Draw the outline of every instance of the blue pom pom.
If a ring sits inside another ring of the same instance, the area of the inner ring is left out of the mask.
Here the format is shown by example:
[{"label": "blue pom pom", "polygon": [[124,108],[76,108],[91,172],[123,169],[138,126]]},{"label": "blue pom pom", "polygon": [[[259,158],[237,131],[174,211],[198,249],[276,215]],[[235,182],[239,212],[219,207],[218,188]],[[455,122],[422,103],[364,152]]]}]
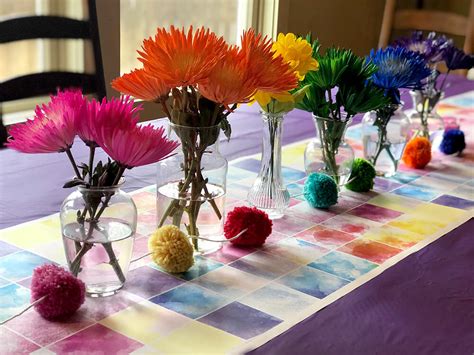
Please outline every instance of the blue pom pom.
[{"label": "blue pom pom", "polygon": [[327,208],[337,203],[338,197],[338,189],[336,184],[332,178],[327,175],[318,173],[311,173],[307,178],[304,187],[304,196],[307,201],[312,207],[317,208]]},{"label": "blue pom pom", "polygon": [[445,132],[443,136],[443,139],[441,143],[439,148],[442,153],[449,155],[457,153],[461,153],[465,148],[466,146],[464,133],[458,129],[452,129]]}]

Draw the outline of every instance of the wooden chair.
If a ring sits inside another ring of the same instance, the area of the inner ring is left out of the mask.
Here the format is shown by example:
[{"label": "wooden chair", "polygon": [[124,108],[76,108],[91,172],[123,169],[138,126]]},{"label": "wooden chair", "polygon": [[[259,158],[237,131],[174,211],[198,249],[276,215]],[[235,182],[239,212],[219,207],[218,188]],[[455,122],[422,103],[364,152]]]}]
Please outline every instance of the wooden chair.
[{"label": "wooden chair", "polygon": [[38,96],[47,95],[55,92],[57,88],[78,87],[82,88],[85,94],[95,93],[100,99],[106,95],[100,45],[95,0],[88,0],[89,20],[78,20],[64,17],[52,16],[33,16],[8,19],[0,23],[0,44],[30,39],[77,39],[92,40],[95,68],[95,74],[67,72],[63,71],[53,71],[37,73],[22,76],[0,83],[0,102],[15,100]]},{"label": "wooden chair", "polygon": [[468,16],[463,16],[458,14],[440,11],[417,9],[396,9],[397,0],[386,0],[382,24],[378,46],[382,48],[388,45],[391,38],[391,33],[393,29],[404,30],[419,30],[440,32],[450,35],[464,36],[465,38],[463,49],[466,53],[472,53],[474,49],[474,0],[471,0],[471,2]]},{"label": "wooden chair", "polygon": [[[74,87],[81,88],[84,94],[93,94],[100,99],[106,96],[106,91],[99,36],[98,24],[95,0],[88,0],[89,20],[79,20],[56,16],[32,16],[7,19],[0,23],[0,44],[31,39],[77,39],[90,40],[92,44],[95,69],[94,74],[59,71],[50,71],[30,74],[17,77],[0,83],[0,105],[4,102],[53,94],[59,88],[65,88]],[[2,119],[0,110],[0,148],[6,139],[6,131]]]}]

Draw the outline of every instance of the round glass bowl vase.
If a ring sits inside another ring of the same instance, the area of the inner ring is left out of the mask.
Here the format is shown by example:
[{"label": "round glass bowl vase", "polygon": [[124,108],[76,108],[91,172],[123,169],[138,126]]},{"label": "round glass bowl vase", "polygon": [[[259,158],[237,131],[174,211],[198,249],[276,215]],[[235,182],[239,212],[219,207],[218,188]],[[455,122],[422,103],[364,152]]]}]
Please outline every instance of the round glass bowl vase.
[{"label": "round glass bowl vase", "polygon": [[181,144],[178,153],[158,163],[157,180],[157,221],[158,227],[168,224],[172,224],[177,226],[191,237],[192,243],[197,254],[207,254],[218,250],[222,245],[225,212],[226,180],[228,168],[228,161],[220,154],[219,145],[220,126],[202,127],[192,127],[169,124],[169,139],[179,140]]},{"label": "round glass bowl vase", "polygon": [[399,161],[401,160],[405,146],[409,138],[411,129],[410,120],[406,114],[402,110],[400,105],[391,112],[393,112],[388,119],[388,123],[385,125],[379,123],[375,124],[377,120],[378,113],[374,111],[369,112],[364,115],[362,122],[362,138],[364,154],[364,158],[371,162],[374,166],[378,175],[388,177],[392,176],[397,172]]},{"label": "round glass bowl vase", "polygon": [[344,138],[347,126],[350,124],[351,119],[339,120],[312,115],[316,126],[316,139],[310,141],[305,148],[304,157],[305,170],[308,175],[313,172],[323,173],[332,177],[339,188],[345,185],[348,181],[352,171],[352,167],[354,159],[354,152],[350,145],[346,143]]},{"label": "round glass bowl vase", "polygon": [[137,223],[137,209],[130,195],[121,190],[119,186],[87,188],[80,186],[65,199],[61,207],[60,214],[61,228],[67,263],[70,271],[85,283],[87,295],[94,297],[102,297],[114,294],[124,286],[131,259]]},{"label": "round glass bowl vase", "polygon": [[273,114],[265,112],[261,112],[263,127],[261,166],[258,175],[248,193],[247,200],[250,205],[258,208],[267,213],[270,219],[278,219],[284,216],[286,208],[288,208],[290,200],[290,194],[283,181],[281,165],[282,143],[282,124],[286,113]]},{"label": "round glass bowl vase", "polygon": [[412,90],[410,93],[413,103],[413,109],[406,112],[411,121],[411,137],[419,136],[423,136],[429,139],[432,145],[432,151],[438,150],[438,149],[443,137],[445,126],[443,118],[437,113],[436,106],[440,99],[445,95],[442,92],[437,94],[429,95],[419,90]]}]

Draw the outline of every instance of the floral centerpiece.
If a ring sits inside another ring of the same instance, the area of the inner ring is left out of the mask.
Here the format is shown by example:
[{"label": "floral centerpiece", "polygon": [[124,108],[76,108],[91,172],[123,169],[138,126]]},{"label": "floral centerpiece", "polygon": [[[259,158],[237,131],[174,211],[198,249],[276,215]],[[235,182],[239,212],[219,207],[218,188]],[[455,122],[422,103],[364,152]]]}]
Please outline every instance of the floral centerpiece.
[{"label": "floral centerpiece", "polygon": [[[77,185],[79,189],[67,197],[62,206],[60,215],[67,260],[70,271],[84,281],[89,294],[97,296],[112,294],[123,286],[133,245],[133,238],[136,227],[136,208],[129,195],[120,190],[121,180],[125,170],[157,162],[171,155],[179,143],[166,139],[163,128],[155,128],[150,125],[142,126],[137,125],[140,107],[134,107],[134,102],[128,96],[118,99],[104,100],[100,103],[94,100],[88,101],[79,90],[66,90],[52,97],[49,103],[36,107],[34,118],[11,128],[8,147],[26,153],[50,153],[65,152],[75,173],[74,178],[65,183],[64,187],[69,188]],[[89,158],[88,163],[77,164],[71,149],[77,135],[89,148]],[[105,161],[94,161],[96,149],[103,149],[110,157]]]},{"label": "floral centerpiece", "polygon": [[[474,63],[474,56],[466,54],[461,50],[455,47],[452,40],[443,35],[436,34],[435,32],[431,32],[425,37],[421,31],[414,31],[411,37],[407,38],[402,38],[395,41],[394,46],[403,47],[420,54],[425,61],[426,65],[432,69],[432,73],[424,82],[422,86],[412,91],[411,94],[413,99],[414,111],[410,116],[414,124],[415,134],[428,138],[432,141],[440,140],[444,127],[444,123],[441,117],[437,113],[435,108],[440,99],[443,97],[447,75],[453,70],[463,69],[467,70],[473,67]],[[439,65],[444,62],[448,70],[440,84],[439,79],[440,73],[437,69]]]},{"label": "floral centerpiece", "polygon": [[401,110],[400,89],[416,89],[422,87],[422,81],[431,74],[431,70],[426,66],[424,58],[419,54],[400,47],[387,47],[386,49],[372,50],[367,60],[377,66],[377,71],[370,76],[370,81],[379,88],[383,89],[386,96],[389,100],[388,104],[377,109],[365,115],[364,120],[363,140],[365,157],[375,166],[379,174],[389,176],[395,173],[409,135],[410,123],[409,119]]},{"label": "floral centerpiece", "polygon": [[320,140],[312,140],[305,149],[305,168],[307,173],[316,172],[321,172],[331,176],[339,187],[347,182],[351,172],[354,154],[350,146],[345,143],[344,138],[346,128],[354,115],[377,109],[386,106],[389,102],[382,89],[374,85],[369,79],[377,70],[376,65],[364,59],[353,54],[350,50],[335,48],[328,48],[324,55],[315,50],[314,55],[319,64],[319,70],[308,72],[304,80],[299,83],[303,87],[308,86],[305,96],[301,102],[296,104],[297,107],[312,113]]},{"label": "floral centerpiece", "polygon": [[272,41],[250,29],[243,33],[240,47],[229,45],[222,38],[203,28],[194,31],[192,27],[187,31],[172,27],[168,30],[158,29],[155,37],[144,40],[142,50],[138,51],[143,67],[117,78],[112,84],[115,89],[143,100],[161,103],[164,111],[170,121],[170,134],[180,139],[182,151],[171,160],[165,160],[159,169],[157,182],[158,208],[158,226],[171,223],[185,230],[193,239],[195,249],[205,253],[207,248],[200,248],[197,240],[215,240],[223,235],[223,223],[227,162],[219,153],[217,144],[220,130],[230,139],[231,131],[228,117],[239,103],[248,103],[258,90],[266,90],[270,92],[282,92],[295,88],[297,80],[289,64],[272,51]]},{"label": "floral centerpiece", "polygon": [[[260,105],[264,128],[263,133],[263,147],[260,171],[246,198],[250,204],[264,210],[273,219],[282,217],[285,209],[289,204],[290,196],[281,176],[281,145],[282,125],[285,115],[294,108],[296,103],[303,99],[307,86],[279,92],[273,92],[264,87],[255,93],[254,98]],[[275,56],[281,56],[285,62],[289,64],[299,81],[302,81],[307,73],[318,69],[318,62],[313,56],[313,46],[304,38],[298,37],[291,33],[286,34],[280,33],[272,46]]]}]

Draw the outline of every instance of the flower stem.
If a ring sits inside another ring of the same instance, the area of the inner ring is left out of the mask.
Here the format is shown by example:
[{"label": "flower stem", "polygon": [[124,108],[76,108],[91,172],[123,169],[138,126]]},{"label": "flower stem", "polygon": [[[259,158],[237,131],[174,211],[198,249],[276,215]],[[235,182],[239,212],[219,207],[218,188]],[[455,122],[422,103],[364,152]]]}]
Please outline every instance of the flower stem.
[{"label": "flower stem", "polygon": [[[89,160],[89,184],[92,185],[93,169],[94,171],[93,166],[95,151],[95,144],[91,143],[89,146],[90,151]],[[85,179],[85,176],[84,177]]]},{"label": "flower stem", "polygon": [[67,148],[65,151],[72,165],[76,175],[78,179],[82,179],[81,176],[81,175],[75,161],[71,151],[70,148]]}]

